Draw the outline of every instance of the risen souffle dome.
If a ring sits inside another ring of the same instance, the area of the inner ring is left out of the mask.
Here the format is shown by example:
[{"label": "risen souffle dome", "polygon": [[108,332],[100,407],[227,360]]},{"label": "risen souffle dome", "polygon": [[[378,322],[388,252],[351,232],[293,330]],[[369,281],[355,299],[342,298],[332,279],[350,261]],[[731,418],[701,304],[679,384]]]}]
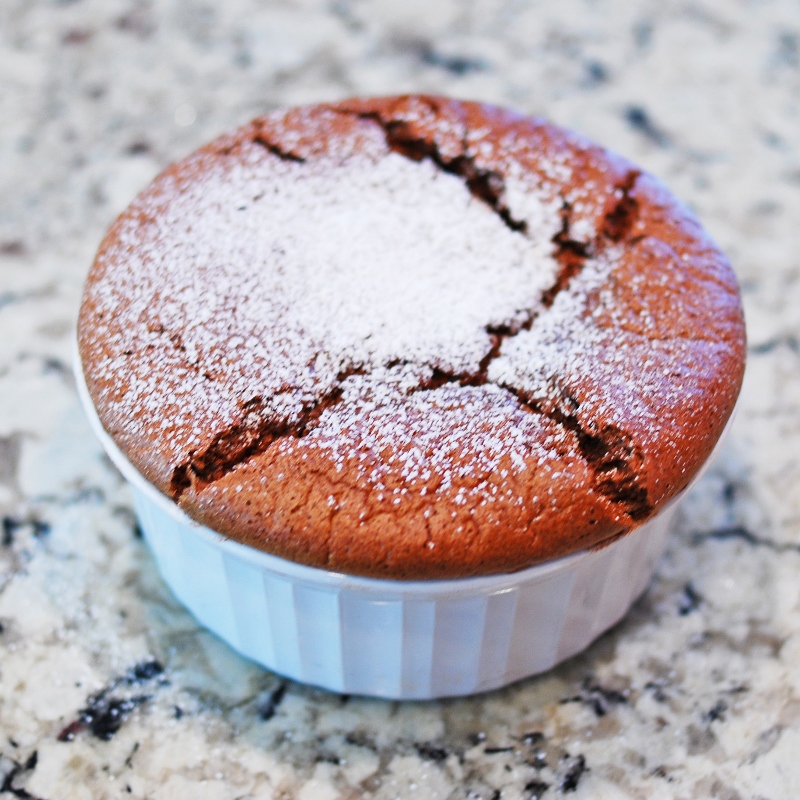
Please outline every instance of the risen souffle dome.
[{"label": "risen souffle dome", "polygon": [[689,483],[718,440],[740,389],[744,360],[744,329],[738,292],[729,264],[691,215],[652,177],[603,150],[543,121],[484,105],[414,95],[276,111],[214,142],[163,172],[112,225],[89,276],[79,322],[80,352],[91,396],[106,429],[141,473],[197,520],[241,542],[299,562],[347,573],[397,578],[454,577],[510,571],[611,540],[648,518]]}]

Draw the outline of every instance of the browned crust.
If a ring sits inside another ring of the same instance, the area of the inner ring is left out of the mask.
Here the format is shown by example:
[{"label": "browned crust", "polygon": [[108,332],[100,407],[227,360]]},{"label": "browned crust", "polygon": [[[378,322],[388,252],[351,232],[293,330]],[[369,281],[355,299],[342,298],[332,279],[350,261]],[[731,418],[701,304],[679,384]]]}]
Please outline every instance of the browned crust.
[{"label": "browned crust", "polygon": [[[744,325],[736,282],[727,261],[692,216],[657,181],[621,159],[547,123],[495,107],[424,96],[406,96],[301,108],[259,119],[167,169],[145,193],[164,206],[210,164],[238,158],[245,145],[261,144],[267,156],[295,162],[311,162],[323,155],[358,151],[365,137],[379,125],[389,148],[415,160],[426,158],[458,177],[514,231],[526,228],[505,203],[503,180],[512,161],[561,203],[563,226],[553,241],[562,272],[543,298],[546,308],[569,289],[587,261],[613,249],[620,253],[607,286],[586,295],[581,315],[608,340],[596,353],[598,369],[574,371],[566,363],[546,395],[530,396],[516,386],[502,384],[510,426],[519,415],[536,415],[538,440],[553,452],[546,471],[532,453],[523,473],[483,475],[492,503],[460,505],[458,488],[403,483],[402,503],[388,503],[392,485],[381,492],[358,470],[359,429],[349,431],[352,458],[336,465],[328,452],[313,446],[311,435],[324,411],[342,400],[336,387],[310,405],[294,423],[264,417],[261,407],[242,405],[239,421],[223,430],[205,430],[203,447],[189,447],[186,430],[149,421],[144,435],[131,439],[114,410],[115,393],[125,390],[97,376],[93,366],[114,349],[107,339],[96,335],[103,312],[96,288],[114,279],[114,260],[121,256],[120,231],[153,226],[159,213],[144,215],[135,204],[111,227],[89,276],[79,323],[80,350],[89,388],[103,423],[136,467],[192,516],[236,540],[299,562],[349,573],[402,579],[454,577],[512,571],[610,540],[648,518],[686,486],[710,453],[731,413],[741,385],[745,351]],[[622,374],[651,369],[658,390],[640,399],[659,424],[643,426],[639,418],[621,419],[614,406],[614,390],[603,377],[622,354]],[[437,371],[423,392],[450,385],[483,387],[505,343],[533,323],[532,318],[490,331],[491,347],[476,373],[459,375]],[[573,177],[567,186],[554,179],[549,165],[560,160],[569,163]],[[575,235],[576,208],[596,233],[590,238]],[[403,453],[387,452],[388,461]]]}]

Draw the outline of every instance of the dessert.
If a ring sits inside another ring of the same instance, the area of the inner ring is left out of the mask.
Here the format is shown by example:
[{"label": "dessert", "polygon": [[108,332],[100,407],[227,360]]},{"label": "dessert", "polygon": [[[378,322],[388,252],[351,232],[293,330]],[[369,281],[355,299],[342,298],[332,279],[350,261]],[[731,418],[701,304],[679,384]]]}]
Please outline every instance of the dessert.
[{"label": "dessert", "polygon": [[139,473],[195,520],[241,543],[304,565],[354,575],[403,580],[451,579],[512,572],[579,551],[607,545],[651,518],[684,489],[711,453],[733,409],[743,375],[745,344],[741,303],[729,263],[692,216],[656,179],[618,157],[552,125],[495,107],[423,95],[317,105],[272,113],[208,145],[164,171],[112,225],[89,275],[79,320],[79,351],[89,395],[106,430]]}]

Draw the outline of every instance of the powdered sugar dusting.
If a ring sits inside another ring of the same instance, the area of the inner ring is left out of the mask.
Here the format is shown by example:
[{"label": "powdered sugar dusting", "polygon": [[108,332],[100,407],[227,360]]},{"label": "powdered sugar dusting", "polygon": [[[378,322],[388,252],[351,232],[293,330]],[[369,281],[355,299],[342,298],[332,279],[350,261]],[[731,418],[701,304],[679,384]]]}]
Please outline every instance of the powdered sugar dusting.
[{"label": "powdered sugar dusting", "polygon": [[421,492],[449,491],[456,482],[462,494],[482,495],[486,487],[486,478],[503,465],[520,471],[533,461],[542,465],[555,456],[552,438],[565,436],[561,430],[548,434],[545,419],[524,410],[513,396],[496,385],[475,387],[449,384],[434,390],[415,391],[418,378],[405,368],[390,370],[381,369],[367,376],[353,376],[344,381],[342,402],[325,411],[318,426],[305,439],[305,445],[329,451],[339,470],[355,456],[359,462],[360,477],[381,490],[393,483],[399,493],[406,487],[423,485]]},{"label": "powdered sugar dusting", "polygon": [[169,406],[194,433],[185,444],[199,446],[199,432],[228,426],[244,404],[260,397],[267,413],[290,421],[337,384],[342,374],[355,370],[369,373],[391,364],[403,363],[419,383],[432,367],[454,373],[477,372],[492,343],[486,328],[518,324],[536,310],[557,272],[551,239],[560,224],[556,214],[533,196],[526,199],[529,217],[539,216],[534,237],[509,230],[487,205],[473,197],[460,178],[442,172],[427,160],[418,163],[389,152],[380,159],[352,158],[343,169],[282,161],[255,150],[228,168],[214,168],[160,208],[161,196],[140,200],[137,211],[156,220],[143,230],[133,218],[105,259],[115,261],[113,280],[92,287],[99,306],[117,310],[108,338],[116,353],[146,353],[147,372],[138,375],[137,358],[115,356],[95,366],[96,374],[117,385],[129,381],[129,389],[113,408],[128,435],[136,436]]}]

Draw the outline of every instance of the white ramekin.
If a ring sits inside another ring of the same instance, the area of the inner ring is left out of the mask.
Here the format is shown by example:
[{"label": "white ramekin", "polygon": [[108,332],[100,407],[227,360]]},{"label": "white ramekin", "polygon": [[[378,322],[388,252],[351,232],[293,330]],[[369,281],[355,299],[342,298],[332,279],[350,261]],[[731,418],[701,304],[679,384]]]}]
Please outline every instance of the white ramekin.
[{"label": "white ramekin", "polygon": [[232,541],[192,520],[172,501],[143,478],[103,428],[87,390],[80,362],[76,360],[77,387],[87,416],[104,449],[131,486],[140,525],[165,582],[198,621],[242,654],[281,675],[337,692],[400,699],[428,699],[487,691],[548,669],[580,651],[621,619],[646,586],[665,547],[676,505],[674,500],[652,519],[604,549],[583,551],[514,573],[454,580],[408,581],[373,579],[331,572],[294,563]]}]

